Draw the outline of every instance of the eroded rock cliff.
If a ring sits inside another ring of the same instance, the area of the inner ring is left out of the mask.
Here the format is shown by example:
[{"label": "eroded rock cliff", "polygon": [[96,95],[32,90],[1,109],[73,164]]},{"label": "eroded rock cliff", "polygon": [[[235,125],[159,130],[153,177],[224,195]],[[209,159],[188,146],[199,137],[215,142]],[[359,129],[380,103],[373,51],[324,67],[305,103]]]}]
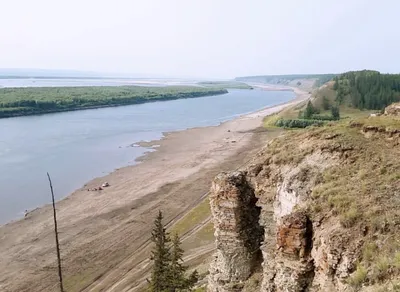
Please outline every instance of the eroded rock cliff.
[{"label": "eroded rock cliff", "polygon": [[215,287],[215,291],[234,291],[241,288],[240,284],[247,280],[254,270],[261,262],[261,253],[259,247],[263,238],[263,229],[258,223],[260,212],[260,208],[255,205],[256,199],[252,187],[248,184],[244,173],[237,172],[230,175],[222,174],[216,177],[212,185],[212,191],[210,197],[210,203],[213,207],[212,212],[215,228],[215,236],[217,240],[217,252],[210,268],[210,286]]},{"label": "eroded rock cliff", "polygon": [[208,291],[213,292],[246,291],[246,281],[254,274],[261,274],[261,280],[249,290],[268,291],[342,291],[367,290],[376,287],[377,291],[395,291],[400,272],[400,212],[398,207],[400,202],[400,131],[392,131],[390,136],[384,131],[378,131],[372,135],[365,135],[365,127],[381,127],[390,124],[390,129],[400,129],[400,123],[382,116],[372,120],[353,121],[291,133],[273,141],[262,150],[249,166],[238,172],[221,174],[214,180],[211,191],[210,201],[214,224],[217,249],[214,260],[210,268]]}]

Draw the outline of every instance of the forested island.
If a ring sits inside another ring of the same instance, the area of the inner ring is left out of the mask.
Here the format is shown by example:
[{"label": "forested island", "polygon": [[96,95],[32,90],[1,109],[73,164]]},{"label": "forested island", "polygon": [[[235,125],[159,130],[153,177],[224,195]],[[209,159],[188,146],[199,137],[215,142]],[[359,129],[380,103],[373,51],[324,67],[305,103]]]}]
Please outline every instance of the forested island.
[{"label": "forested island", "polygon": [[40,114],[94,108],[139,104],[149,102],[191,98],[206,96],[224,94],[228,92],[226,89],[218,88],[208,88],[192,86],[143,87],[139,86],[97,86],[95,87],[39,87],[17,88],[0,88],[0,118]]}]

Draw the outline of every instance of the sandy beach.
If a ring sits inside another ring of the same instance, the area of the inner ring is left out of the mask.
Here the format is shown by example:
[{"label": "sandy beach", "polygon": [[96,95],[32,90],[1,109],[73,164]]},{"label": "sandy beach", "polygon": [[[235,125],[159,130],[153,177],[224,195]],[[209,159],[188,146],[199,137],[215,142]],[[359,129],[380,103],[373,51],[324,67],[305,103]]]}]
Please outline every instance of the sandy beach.
[{"label": "sandy beach", "polygon": [[[112,287],[118,281],[117,277],[125,271],[138,265],[135,254],[149,239],[152,221],[160,208],[164,211],[166,222],[171,222],[179,218],[202,200],[210,185],[211,180],[218,172],[235,168],[246,162],[266,141],[279,133],[268,133],[257,131],[266,115],[272,114],[309,97],[308,93],[294,88],[297,98],[288,103],[268,108],[242,116],[214,127],[195,128],[177,132],[166,133],[164,139],[140,144],[144,146],[157,146],[156,151],[150,152],[140,159],[141,163],[119,169],[103,177],[95,179],[57,203],[57,207],[64,274],[67,291],[123,291]],[[57,281],[52,212],[49,204],[29,213],[26,218],[0,226],[0,291],[11,292],[56,291]],[[101,185],[107,181],[110,186],[100,191],[88,191]]]}]

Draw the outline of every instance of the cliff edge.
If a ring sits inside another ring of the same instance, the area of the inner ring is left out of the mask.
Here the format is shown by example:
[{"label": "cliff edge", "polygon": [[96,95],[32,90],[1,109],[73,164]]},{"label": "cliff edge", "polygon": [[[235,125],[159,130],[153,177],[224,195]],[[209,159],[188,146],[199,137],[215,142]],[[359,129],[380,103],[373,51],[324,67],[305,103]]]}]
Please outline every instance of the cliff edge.
[{"label": "cliff edge", "polygon": [[217,250],[211,263],[207,290],[212,292],[253,291],[399,291],[400,285],[400,120],[390,116],[381,116],[362,119],[343,121],[297,131],[291,131],[271,142],[262,149],[248,166],[239,171],[219,174],[212,183],[210,202],[215,232]]}]

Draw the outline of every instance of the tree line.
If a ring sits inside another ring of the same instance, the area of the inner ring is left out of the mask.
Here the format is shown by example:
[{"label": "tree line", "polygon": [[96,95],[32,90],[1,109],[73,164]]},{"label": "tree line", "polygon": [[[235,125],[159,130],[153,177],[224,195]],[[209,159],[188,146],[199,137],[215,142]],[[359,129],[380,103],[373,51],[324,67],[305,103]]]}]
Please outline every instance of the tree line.
[{"label": "tree line", "polygon": [[236,81],[251,82],[257,82],[277,84],[286,84],[293,80],[302,79],[315,79],[314,87],[318,87],[333,79],[337,74],[291,74],[289,75],[265,75],[251,76],[239,77],[235,78]]},{"label": "tree line", "polygon": [[332,115],[321,115],[319,109],[313,105],[311,101],[309,100],[304,111],[300,111],[299,114],[299,118],[301,118],[309,120],[318,120],[322,121],[335,120],[339,120],[340,118],[340,111],[338,106],[334,105],[330,105],[328,99],[327,101],[326,97],[322,97],[323,99],[322,105],[324,110],[329,110],[330,108],[330,114]]},{"label": "tree line", "polygon": [[0,118],[64,111],[100,107],[138,104],[148,102],[190,98],[228,93],[226,89],[209,88],[190,86],[145,87],[135,86],[99,86],[95,87],[51,87],[45,88],[41,87],[33,88],[0,88]]},{"label": "tree line", "polygon": [[340,103],[348,103],[352,106],[359,109],[381,110],[390,104],[394,102],[400,101],[400,74],[382,74],[377,71],[366,70],[362,71],[353,71],[345,73],[335,77],[333,89],[337,92],[336,100]]}]

